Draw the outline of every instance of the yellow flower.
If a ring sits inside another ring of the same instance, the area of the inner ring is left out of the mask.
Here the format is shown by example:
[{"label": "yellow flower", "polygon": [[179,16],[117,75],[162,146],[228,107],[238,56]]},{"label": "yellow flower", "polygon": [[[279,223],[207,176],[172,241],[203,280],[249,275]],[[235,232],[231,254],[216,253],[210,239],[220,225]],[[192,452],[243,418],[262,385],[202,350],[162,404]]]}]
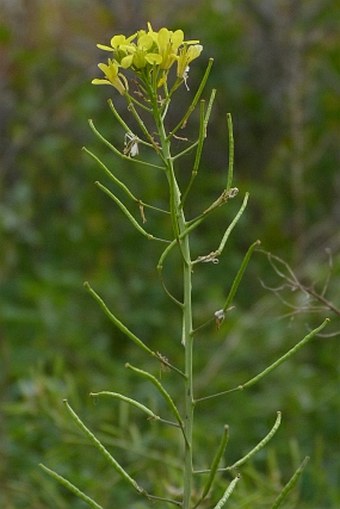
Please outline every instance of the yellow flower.
[{"label": "yellow flower", "polygon": [[169,69],[173,64],[176,60],[179,46],[180,47],[183,42],[184,38],[184,34],[182,30],[177,30],[174,32],[170,31],[166,28],[161,28],[155,37],[158,48],[159,53],[162,58],[162,61],[160,65],[161,69]]},{"label": "yellow flower", "polygon": [[97,47],[105,51],[116,52],[119,50],[127,51],[125,49],[131,45],[131,41],[136,37],[136,33],[127,38],[126,36],[122,35],[116,35],[112,37],[110,41],[111,45],[111,46],[104,45],[100,44],[97,44]]},{"label": "yellow flower", "polygon": [[188,46],[186,45],[179,50],[179,56],[177,62],[177,76],[185,80],[186,81],[189,68],[189,64],[200,55],[203,49],[203,46],[198,44]]},{"label": "yellow flower", "polygon": [[122,74],[118,72],[118,65],[113,59],[108,59],[108,64],[100,63],[99,62],[98,66],[104,74],[106,78],[104,79],[99,79],[97,78],[92,80],[92,84],[99,85],[108,85],[108,84],[113,86],[118,90],[121,95],[124,95],[128,87],[126,78]]},{"label": "yellow flower", "polygon": [[156,52],[157,48],[155,46],[153,37],[149,34],[145,33],[144,31],[140,31],[139,36],[137,42],[137,51],[143,52],[146,62],[152,65],[157,65],[161,63],[162,59],[160,55]]},{"label": "yellow flower", "polygon": [[137,44],[130,44],[126,49],[127,55],[121,59],[121,65],[124,69],[131,67],[138,69],[144,68],[148,64],[155,65],[159,65],[162,60],[161,56],[156,52],[154,50],[153,46],[155,46],[153,38],[143,30],[138,32]]},{"label": "yellow flower", "polygon": [[[97,44],[97,48],[114,53],[112,59],[108,59],[108,64],[99,64],[99,68],[103,71],[105,78],[92,80],[93,84],[109,84],[113,86],[123,95],[128,88],[127,78],[118,69],[132,69],[140,78],[144,79],[148,76],[151,83],[152,76],[156,76],[158,88],[167,82],[169,69],[177,63],[177,77],[186,81],[190,62],[200,55],[202,47],[197,40],[184,41],[184,34],[182,30],[171,31],[164,27],[155,32],[149,22],[146,30],[141,30],[128,37],[121,34],[113,36],[110,41],[110,46]],[[145,68],[147,72],[139,72]]]}]

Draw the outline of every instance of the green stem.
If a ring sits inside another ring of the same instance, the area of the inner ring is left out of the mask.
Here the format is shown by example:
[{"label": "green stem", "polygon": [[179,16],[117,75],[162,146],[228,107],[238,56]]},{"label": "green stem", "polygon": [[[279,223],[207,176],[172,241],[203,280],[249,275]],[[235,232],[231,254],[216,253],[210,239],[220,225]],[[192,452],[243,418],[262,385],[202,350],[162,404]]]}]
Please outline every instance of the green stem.
[{"label": "green stem", "polygon": [[162,115],[157,100],[156,92],[150,90],[150,97],[152,97],[153,111],[157,129],[159,135],[161,150],[166,167],[166,171],[170,192],[170,207],[173,230],[181,254],[182,262],[183,287],[182,326],[182,341],[185,351],[185,359],[184,406],[185,410],[184,421],[184,429],[185,439],[184,443],[183,502],[182,509],[190,509],[192,489],[193,468],[192,463],[192,437],[194,408],[193,385],[193,336],[192,332],[193,328],[192,323],[192,266],[189,237],[187,230],[187,225],[183,209],[181,206],[181,194],[175,174],[170,146],[171,135],[167,135]]}]

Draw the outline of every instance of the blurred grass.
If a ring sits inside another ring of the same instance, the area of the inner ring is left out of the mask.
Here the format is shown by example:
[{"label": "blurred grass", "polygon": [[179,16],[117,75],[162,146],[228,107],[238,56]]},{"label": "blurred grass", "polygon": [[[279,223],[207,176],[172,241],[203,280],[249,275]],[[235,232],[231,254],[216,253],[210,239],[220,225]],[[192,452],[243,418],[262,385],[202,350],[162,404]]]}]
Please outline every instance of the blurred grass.
[{"label": "blurred grass", "polygon": [[[249,208],[218,267],[201,267],[195,272],[196,320],[201,323],[219,307],[246,249],[258,237],[266,248],[287,259],[303,279],[321,290],[328,273],[327,246],[333,252],[333,267],[327,297],[338,303],[339,259],[339,192],[337,132],[339,128],[337,18],[336,2],[238,2],[234,1],[112,2],[82,0],[51,2],[0,2],[1,137],[0,208],[0,278],[1,420],[0,505],[8,509],[83,506],[37,470],[39,461],[49,464],[98,499],[105,506],[133,506],[142,509],[147,506],[133,497],[87,445],[66,417],[61,400],[66,397],[127,465],[130,471],[152,485],[162,471],[167,481],[156,488],[161,491],[176,485],[178,444],[172,433],[146,423],[134,412],[132,425],[124,407],[89,401],[88,392],[104,389],[118,390],[160,405],[152,389],[127,375],[123,366],[126,361],[147,367],[147,363],[108,322],[84,291],[81,283],[87,279],[105,298],[109,305],[153,346],[175,361],[181,356],[178,334],[178,315],[161,291],[154,269],[160,249],[138,238],[107,198],[91,184],[102,177],[99,168],[79,150],[83,144],[91,148],[135,190],[149,200],[162,199],[162,183],[156,172],[131,168],[110,156],[93,138],[86,121],[94,117],[97,126],[121,147],[124,139],[106,105],[110,90],[94,90],[88,82],[96,73],[98,57],[95,42],[106,42],[114,32],[132,32],[150,19],[155,26],[182,26],[190,37],[199,37],[205,48],[204,57],[190,71],[191,92],[210,55],[216,58],[210,85],[219,89],[200,175],[194,188],[201,200],[189,203],[193,214],[217,197],[225,181],[227,142],[224,112],[233,111],[236,143],[236,186],[252,193]],[[227,461],[234,461],[266,433],[278,408],[283,412],[283,426],[269,447],[244,472],[230,507],[267,507],[275,497],[274,489],[286,481],[306,453],[312,456],[299,489],[286,506],[312,509],[339,508],[340,461],[336,446],[339,442],[339,337],[316,339],[293,360],[246,393],[232,395],[218,404],[206,403],[198,410],[197,461],[206,465],[225,421],[232,427]],[[255,254],[227,323],[218,333],[208,328],[197,339],[197,391],[203,395],[245,382],[325,317],[324,311],[282,317],[290,310],[258,281],[275,286],[278,280],[263,256]],[[220,211],[194,238],[194,251],[200,254],[213,250],[227,220],[232,217],[232,208]],[[292,110],[298,108],[302,122],[297,129],[302,145],[302,192],[297,203],[297,191],[292,168],[301,155],[294,142]],[[156,454],[149,466],[142,452],[149,446]],[[284,297],[301,307],[301,295],[288,293]],[[175,289],[177,280],[171,265],[166,273]],[[164,465],[156,458],[158,448],[168,457]],[[291,70],[298,57],[302,77]],[[149,224],[159,229],[163,225],[150,215]],[[333,316],[332,331],[340,330],[338,318]],[[187,177],[190,171],[190,162],[179,170]],[[175,391],[172,378],[166,374],[166,384]],[[194,117],[188,130],[195,129],[197,121]],[[170,451],[163,446],[172,441]]]}]

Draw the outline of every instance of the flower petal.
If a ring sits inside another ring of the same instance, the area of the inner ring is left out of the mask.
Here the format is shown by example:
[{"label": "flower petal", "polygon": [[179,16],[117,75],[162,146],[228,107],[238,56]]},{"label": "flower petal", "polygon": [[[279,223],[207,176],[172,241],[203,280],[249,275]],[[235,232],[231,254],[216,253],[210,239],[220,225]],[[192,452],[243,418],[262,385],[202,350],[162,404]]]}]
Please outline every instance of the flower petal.
[{"label": "flower petal", "polygon": [[173,48],[177,50],[179,46],[183,43],[184,39],[184,34],[182,30],[176,30],[172,35],[171,39],[173,44]]},{"label": "flower petal", "polygon": [[145,55],[145,57],[146,61],[152,65],[157,65],[161,63],[162,61],[162,56],[156,53],[149,53]]},{"label": "flower petal", "polygon": [[112,37],[110,42],[113,48],[115,49],[120,46],[124,44],[126,44],[126,37],[123,35],[116,35]]},{"label": "flower petal", "polygon": [[168,29],[164,27],[160,29],[158,33],[158,42],[160,50],[162,51],[166,50],[169,43],[170,37],[170,33]]},{"label": "flower petal", "polygon": [[112,52],[113,50],[113,48],[105,45],[99,44],[95,45],[100,49],[105,50],[103,51],[108,51]]},{"label": "flower petal", "polygon": [[125,69],[129,68],[132,64],[133,60],[133,54],[129,55],[128,55],[124,57],[123,57],[120,63],[121,67]]},{"label": "flower petal", "polygon": [[139,36],[138,40],[137,44],[139,48],[142,48],[146,50],[149,50],[153,44],[153,38],[149,35],[145,33],[140,37]]},{"label": "flower petal", "polygon": [[106,79],[100,79],[96,78],[92,80],[91,83],[95,85],[110,85],[111,83]]}]

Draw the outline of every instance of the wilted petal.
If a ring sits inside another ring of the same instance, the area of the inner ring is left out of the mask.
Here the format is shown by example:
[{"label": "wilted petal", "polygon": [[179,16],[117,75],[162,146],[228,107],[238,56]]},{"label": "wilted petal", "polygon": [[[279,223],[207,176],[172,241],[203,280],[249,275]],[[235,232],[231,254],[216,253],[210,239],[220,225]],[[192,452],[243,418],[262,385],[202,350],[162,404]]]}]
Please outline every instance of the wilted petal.
[{"label": "wilted petal", "polygon": [[203,49],[203,45],[193,45],[191,46],[186,46],[180,50],[180,52],[177,63],[177,76],[183,79],[187,77],[187,73],[189,64],[200,55]]},{"label": "wilted petal", "polygon": [[198,44],[190,46],[189,46],[187,54],[188,54],[189,62],[189,63],[200,55],[203,49],[203,46]]}]

